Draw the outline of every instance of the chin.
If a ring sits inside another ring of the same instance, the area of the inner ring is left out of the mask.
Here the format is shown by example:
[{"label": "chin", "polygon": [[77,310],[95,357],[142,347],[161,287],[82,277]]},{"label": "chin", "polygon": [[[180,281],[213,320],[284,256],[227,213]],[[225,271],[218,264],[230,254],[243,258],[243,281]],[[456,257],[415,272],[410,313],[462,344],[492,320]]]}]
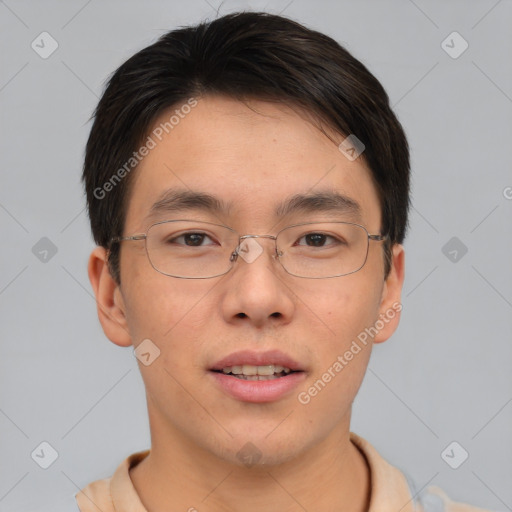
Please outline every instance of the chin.
[{"label": "chin", "polygon": [[226,462],[241,468],[245,468],[253,470],[262,469],[269,470],[274,467],[282,465],[297,458],[299,454],[297,450],[278,450],[262,448],[250,442],[248,442],[236,452],[229,451],[229,453],[224,453],[222,457]]},{"label": "chin", "polygon": [[275,432],[270,435],[267,434],[272,431],[267,429],[264,434],[249,436],[247,432],[237,435],[228,443],[221,446],[216,446],[212,451],[216,457],[236,466],[254,469],[258,468],[263,468],[267,469],[284,464],[296,458],[307,449],[312,440],[299,439],[291,433],[289,429],[281,431],[281,437]]}]

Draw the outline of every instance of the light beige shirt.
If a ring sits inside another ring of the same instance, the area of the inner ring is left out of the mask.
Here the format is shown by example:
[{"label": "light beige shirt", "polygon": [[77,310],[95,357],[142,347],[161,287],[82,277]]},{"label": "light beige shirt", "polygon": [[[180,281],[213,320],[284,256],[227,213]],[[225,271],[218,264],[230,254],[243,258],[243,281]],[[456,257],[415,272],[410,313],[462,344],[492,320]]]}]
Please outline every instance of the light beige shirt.
[{"label": "light beige shirt", "polygon": [[[350,436],[351,441],[362,453],[366,459],[370,470],[371,486],[371,498],[368,512],[490,512],[466,504],[453,502],[439,487],[429,487],[419,502],[412,494],[406,478],[401,471],[384,460],[369,442],[352,432]],[[133,453],[120,464],[112,477],[92,482],[75,495],[80,512],[98,512],[98,508],[103,512],[147,512],[140,500],[129,475],[129,470],[141,461],[149,454],[149,450]]]}]

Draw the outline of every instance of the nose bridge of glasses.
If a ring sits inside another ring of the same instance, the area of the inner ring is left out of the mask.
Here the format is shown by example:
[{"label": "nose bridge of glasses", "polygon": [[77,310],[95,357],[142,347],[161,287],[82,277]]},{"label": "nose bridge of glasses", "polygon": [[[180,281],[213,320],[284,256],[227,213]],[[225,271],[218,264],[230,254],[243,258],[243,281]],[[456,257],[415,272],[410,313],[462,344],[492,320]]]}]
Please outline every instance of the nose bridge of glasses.
[{"label": "nose bridge of glasses", "polygon": [[[270,235],[262,235],[248,234],[239,236],[239,242],[237,247],[231,255],[230,261],[233,261],[237,259],[238,255],[241,255],[246,262],[250,263],[257,259],[264,249],[255,239],[262,239],[264,238],[276,241],[278,236]],[[277,250],[275,243],[273,247]],[[273,254],[272,257],[277,256]]]},{"label": "nose bridge of glasses", "polygon": [[274,240],[278,239],[277,238],[277,237],[273,235],[257,235],[250,234],[246,235],[242,235],[239,237],[241,241],[249,238],[266,238]]}]

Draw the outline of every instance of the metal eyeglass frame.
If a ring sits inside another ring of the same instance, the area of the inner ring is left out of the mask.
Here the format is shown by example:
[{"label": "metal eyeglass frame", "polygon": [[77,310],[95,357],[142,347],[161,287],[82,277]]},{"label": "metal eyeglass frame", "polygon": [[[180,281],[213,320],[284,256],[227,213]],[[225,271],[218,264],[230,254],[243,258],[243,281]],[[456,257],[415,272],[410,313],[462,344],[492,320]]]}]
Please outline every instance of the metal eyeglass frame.
[{"label": "metal eyeglass frame", "polygon": [[[251,238],[266,238],[274,240],[275,255],[271,256],[277,258],[283,269],[291,276],[307,279],[328,279],[336,277],[341,277],[355,273],[362,269],[366,263],[368,257],[369,247],[369,241],[384,241],[388,240],[388,235],[370,234],[366,228],[360,224],[341,221],[326,221],[308,222],[289,225],[282,229],[275,235],[255,235],[249,234],[245,235],[241,235],[233,229],[228,226],[204,221],[197,221],[203,224],[207,224],[224,228],[231,231],[238,236],[238,243],[231,255],[229,261],[233,263],[237,260],[240,251],[241,241]],[[360,267],[353,271],[346,273],[332,276],[322,277],[299,276],[288,271],[279,258],[283,253],[277,250],[277,239],[280,233],[289,228],[313,224],[320,224],[324,222],[357,226],[363,229],[367,235],[368,243],[365,258]],[[133,241],[144,240],[146,255],[153,269],[163,275],[180,279],[209,279],[222,276],[231,271],[234,266],[233,264],[225,272],[211,276],[205,277],[188,277],[176,276],[165,273],[155,267],[149,255],[147,248],[147,239],[148,233],[153,226],[174,222],[193,222],[193,219],[174,219],[156,222],[152,224],[147,228],[146,233],[139,233],[124,237],[115,236],[110,239],[110,244],[125,241]]]}]

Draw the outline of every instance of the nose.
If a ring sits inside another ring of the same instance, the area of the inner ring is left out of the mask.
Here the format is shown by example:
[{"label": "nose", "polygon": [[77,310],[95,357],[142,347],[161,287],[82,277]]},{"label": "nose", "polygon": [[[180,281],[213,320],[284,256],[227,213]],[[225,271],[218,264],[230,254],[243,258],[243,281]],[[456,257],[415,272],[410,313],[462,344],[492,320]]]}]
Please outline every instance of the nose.
[{"label": "nose", "polygon": [[222,314],[226,322],[234,324],[245,324],[260,328],[269,325],[273,326],[286,324],[291,321],[295,310],[295,303],[293,299],[293,294],[285,282],[288,278],[286,273],[277,260],[277,255],[275,251],[275,236],[269,235],[247,235],[240,237],[239,245],[232,255],[234,267],[226,276],[223,295],[221,301]]}]

